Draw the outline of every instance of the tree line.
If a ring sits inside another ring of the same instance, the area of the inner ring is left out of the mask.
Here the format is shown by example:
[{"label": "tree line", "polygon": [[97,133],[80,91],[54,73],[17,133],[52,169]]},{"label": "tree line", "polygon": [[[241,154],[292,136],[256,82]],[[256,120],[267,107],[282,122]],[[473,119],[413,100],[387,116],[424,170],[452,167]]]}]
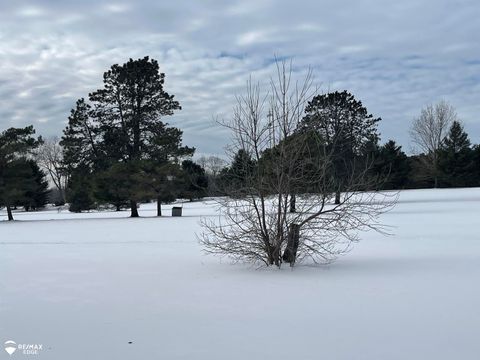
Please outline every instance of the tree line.
[{"label": "tree line", "polygon": [[[0,166],[0,205],[7,207],[9,219],[13,219],[11,211],[12,207],[23,204],[27,199],[35,171],[45,184],[45,171],[49,173],[60,197],[59,203],[68,202],[70,211],[78,212],[92,209],[101,204],[111,204],[118,210],[124,207],[130,208],[132,217],[138,217],[138,203],[155,199],[158,204],[157,215],[161,215],[161,202],[170,202],[178,198],[196,199],[205,196],[208,182],[204,169],[190,159],[196,149],[182,145],[182,131],[163,122],[163,118],[181,109],[180,103],[164,90],[165,74],[160,72],[158,62],[146,57],[138,60],[130,60],[122,65],[115,64],[103,75],[103,87],[88,94],[88,99],[82,98],[77,101],[68,118],[68,124],[61,139],[46,142],[41,138],[35,139],[33,126],[23,129],[9,129],[0,134],[1,161]],[[18,163],[38,167],[28,174]],[[45,199],[34,207],[45,206]],[[37,164],[41,165],[45,170],[40,170]]]},{"label": "tree line", "polygon": [[[341,203],[340,194],[352,187],[352,176],[363,175],[355,185],[358,190],[376,190],[439,187],[480,186],[480,146],[472,144],[452,106],[444,102],[424,108],[412,124],[411,137],[418,150],[415,155],[407,155],[393,139],[381,144],[377,126],[381,119],[370,114],[360,100],[346,90],[323,94],[304,94],[304,103],[291,109],[297,118],[286,129],[286,114],[280,113],[280,107],[264,105],[268,108],[263,136],[268,135],[260,150],[245,145],[232,147],[234,155],[230,164],[216,156],[198,158],[197,162],[191,161],[196,149],[182,144],[182,131],[162,120],[182,109],[179,102],[164,89],[165,77],[156,60],[146,57],[114,65],[103,74],[103,86],[77,101],[68,118],[68,124],[60,138],[46,140],[36,136],[33,127],[7,129],[0,134],[0,206],[6,206],[9,220],[14,219],[11,210],[19,206],[31,211],[42,207],[48,202],[48,177],[53,185],[57,204],[68,203],[70,211],[81,212],[107,204],[118,210],[129,207],[132,217],[138,217],[138,203],[157,200],[157,215],[161,216],[161,204],[171,202],[178,198],[197,199],[207,195],[243,198],[252,191],[251,182],[261,180],[264,193],[277,193],[281,184],[271,185],[288,170],[289,210],[295,211],[297,194],[311,193],[318,190],[318,179],[325,179],[324,190],[335,194],[335,204]],[[251,105],[246,103],[234,110],[233,118],[239,121]],[[295,166],[277,167],[290,157],[297,162]],[[247,134],[240,134],[239,141],[245,141]],[[257,90],[251,87],[249,95],[255,95]]]},{"label": "tree line", "polygon": [[[365,186],[364,190],[389,190],[462,187],[480,187],[480,144],[472,144],[462,124],[458,119],[452,106],[443,101],[435,105],[427,106],[413,122],[410,132],[414,144],[418,145],[419,152],[408,156],[399,144],[391,139],[382,144],[376,127],[381,118],[375,118],[353,95],[346,91],[330,93],[315,96],[307,104],[303,118],[300,120],[299,131],[289,136],[288,142],[294,137],[303,137],[305,133],[310,133],[306,141],[314,142],[319,141],[328,147],[333,156],[332,175],[340,182],[336,191],[336,203],[342,188],[341,181],[354,171],[354,167],[368,166],[368,174],[373,179],[377,179],[374,185]],[[241,191],[256,167],[268,161],[275,162],[276,145],[262,152],[258,162],[254,158],[253,153],[241,148],[234,155],[230,166],[226,166],[211,176],[211,191],[221,194],[226,185]],[[308,177],[304,174],[296,185],[298,194],[311,191]],[[309,157],[320,158],[320,154],[324,149],[316,148],[317,154],[310,152],[302,155],[304,159]],[[424,128],[422,137],[418,134],[420,126]],[[437,141],[426,141],[428,137]]]}]

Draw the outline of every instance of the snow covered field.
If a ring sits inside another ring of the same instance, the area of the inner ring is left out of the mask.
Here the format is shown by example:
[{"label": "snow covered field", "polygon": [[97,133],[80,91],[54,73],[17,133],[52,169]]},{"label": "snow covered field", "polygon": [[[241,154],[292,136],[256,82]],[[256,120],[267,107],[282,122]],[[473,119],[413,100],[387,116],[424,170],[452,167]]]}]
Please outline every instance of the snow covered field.
[{"label": "snow covered field", "polygon": [[[459,189],[455,190],[415,190],[402,192],[396,209],[383,216],[383,223],[394,226],[392,237],[367,232],[349,254],[327,267],[298,266],[294,269],[258,269],[245,265],[234,265],[203,254],[194,235],[199,229],[199,216],[215,216],[215,208],[200,202],[185,205],[183,218],[154,218],[155,204],[144,205],[139,213],[145,218],[129,219],[127,211],[78,214],[53,211],[15,214],[17,222],[0,222],[0,341],[44,345],[40,354],[29,358],[61,360],[110,359],[344,359],[348,360],[433,359],[480,359],[480,233],[480,189]],[[9,358],[25,358],[18,351]],[[0,359],[10,357],[1,349]]]}]

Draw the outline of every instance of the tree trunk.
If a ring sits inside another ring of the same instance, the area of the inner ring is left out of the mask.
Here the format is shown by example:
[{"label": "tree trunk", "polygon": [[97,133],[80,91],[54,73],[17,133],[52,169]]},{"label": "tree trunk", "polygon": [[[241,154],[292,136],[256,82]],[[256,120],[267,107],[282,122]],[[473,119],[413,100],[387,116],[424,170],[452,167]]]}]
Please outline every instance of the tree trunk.
[{"label": "tree trunk", "polygon": [[160,197],[157,197],[157,215],[158,217],[162,216],[161,200]]},{"label": "tree trunk", "polygon": [[62,200],[64,203],[65,204],[67,202],[66,191],[63,187],[62,189],[61,187],[60,192]]},{"label": "tree trunk", "polygon": [[118,213],[121,209],[121,206],[122,205],[118,204],[116,206],[116,210]]},{"label": "tree trunk", "polygon": [[295,213],[296,211],[296,196],[295,194],[291,194],[290,199],[290,213]]},{"label": "tree trunk", "polygon": [[299,234],[300,226],[297,224],[291,224],[289,230],[287,241],[287,245],[284,252],[283,257],[283,261],[289,263],[292,268],[294,265],[296,260],[296,256],[299,244]]},{"label": "tree trunk", "polygon": [[274,263],[273,255],[270,253],[268,255],[268,263],[269,265],[273,265]]},{"label": "tree trunk", "polygon": [[133,200],[130,201],[131,213],[131,217],[139,217],[139,215],[137,207],[137,202]]},{"label": "tree trunk", "polygon": [[11,205],[7,205],[6,209],[7,208],[8,221],[12,221],[14,220],[11,207],[9,206]]},{"label": "tree trunk", "polygon": [[340,191],[336,191],[335,196],[335,203],[336,205],[340,204],[340,198],[341,194]]},{"label": "tree trunk", "polygon": [[266,250],[268,259],[268,265],[273,265],[274,261],[273,257],[273,253],[271,245],[267,244],[266,246]]},{"label": "tree trunk", "polygon": [[281,251],[280,247],[276,246],[275,246],[273,250],[273,254],[274,264],[278,267],[280,267],[281,263]]},{"label": "tree trunk", "polygon": [[433,154],[433,167],[434,185],[435,190],[438,186],[438,164],[437,153],[436,150]]},{"label": "tree trunk", "polygon": [[280,254],[281,250],[278,246],[271,245],[268,245],[267,250],[268,260],[268,264],[271,265],[275,265],[279,267],[280,267],[281,253]]}]

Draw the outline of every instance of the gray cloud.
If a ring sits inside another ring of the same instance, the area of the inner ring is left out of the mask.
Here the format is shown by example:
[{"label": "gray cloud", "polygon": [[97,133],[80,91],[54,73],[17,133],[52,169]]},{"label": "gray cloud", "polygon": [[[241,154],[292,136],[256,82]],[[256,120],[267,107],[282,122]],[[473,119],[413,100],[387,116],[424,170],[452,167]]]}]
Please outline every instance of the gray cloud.
[{"label": "gray cloud", "polygon": [[274,54],[294,58],[298,74],[311,65],[323,90],[348,89],[364,102],[372,113],[383,118],[381,129],[383,141],[394,137],[408,150],[408,125],[423,105],[445,99],[456,107],[474,142],[480,142],[480,41],[479,4],[475,1],[358,0],[344,1],[282,1],[264,0],[228,2],[217,0],[201,1],[153,2],[144,0],[132,2],[48,0],[4,2],[0,3],[0,128],[34,124],[40,134],[47,136],[61,133],[70,110],[76,99],[101,86],[102,73],[112,64],[148,55],[158,60],[166,76],[166,88],[181,101],[183,110],[166,121],[183,129],[186,143],[197,147],[200,152],[221,153],[229,135],[212,121],[214,116],[228,116],[236,93],[241,91],[250,73],[261,81],[267,81]]}]

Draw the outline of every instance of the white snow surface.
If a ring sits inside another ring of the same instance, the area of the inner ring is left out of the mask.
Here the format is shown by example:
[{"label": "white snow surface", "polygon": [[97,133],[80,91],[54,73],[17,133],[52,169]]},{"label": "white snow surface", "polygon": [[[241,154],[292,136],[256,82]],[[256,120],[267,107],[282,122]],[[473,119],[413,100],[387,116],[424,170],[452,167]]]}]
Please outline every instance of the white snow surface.
[{"label": "white snow surface", "polygon": [[[57,360],[119,359],[291,359],[400,360],[480,359],[480,233],[480,188],[472,189],[422,190],[402,191],[397,206],[382,217],[382,222],[393,227],[388,237],[373,232],[365,233],[350,253],[328,266],[299,266],[293,269],[258,268],[205,255],[195,236],[200,230],[200,216],[215,216],[216,211],[211,202],[185,203],[182,218],[155,217],[155,204],[144,204],[139,211],[143,218],[130,220],[128,211],[75,214],[53,210],[30,213],[15,212],[16,222],[0,221],[0,341],[44,345],[39,355],[26,358]],[[25,358],[19,351],[10,357],[1,347],[0,359]],[[164,206],[164,212],[169,215],[171,206]],[[2,210],[0,219],[6,219]]]}]

